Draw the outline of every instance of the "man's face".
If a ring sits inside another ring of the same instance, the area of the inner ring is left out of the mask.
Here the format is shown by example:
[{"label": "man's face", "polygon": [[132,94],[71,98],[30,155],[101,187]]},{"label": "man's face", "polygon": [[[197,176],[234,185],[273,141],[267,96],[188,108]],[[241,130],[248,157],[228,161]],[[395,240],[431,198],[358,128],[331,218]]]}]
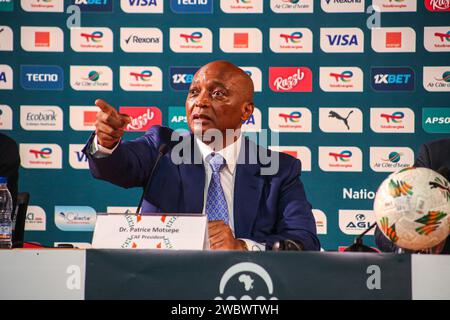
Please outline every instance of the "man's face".
[{"label": "man's face", "polygon": [[196,132],[201,127],[202,134],[209,129],[216,129],[225,134],[226,129],[238,129],[242,126],[242,121],[247,119],[253,111],[253,104],[249,102],[245,92],[249,90],[247,83],[237,71],[225,66],[213,63],[205,66],[198,71],[194,78],[189,91],[186,102],[186,111],[189,128],[192,132]]}]

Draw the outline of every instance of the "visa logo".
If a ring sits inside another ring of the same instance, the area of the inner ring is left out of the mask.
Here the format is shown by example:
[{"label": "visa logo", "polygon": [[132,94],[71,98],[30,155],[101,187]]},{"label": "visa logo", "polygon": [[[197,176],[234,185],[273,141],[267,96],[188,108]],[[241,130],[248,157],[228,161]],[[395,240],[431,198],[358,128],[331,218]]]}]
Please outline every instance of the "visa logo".
[{"label": "visa logo", "polygon": [[254,115],[251,115],[248,119],[242,122],[243,125],[256,125],[256,123]]},{"label": "visa logo", "polygon": [[0,75],[0,80],[1,82],[5,82],[6,84],[7,80],[6,74],[5,72],[1,72]]},{"label": "visa logo", "polygon": [[327,35],[328,40],[331,46],[349,46],[354,45],[358,46],[358,39],[356,35],[350,35],[347,34],[343,35]]},{"label": "visa logo", "polygon": [[130,7],[131,6],[157,6],[157,0],[129,0]]},{"label": "visa logo", "polygon": [[82,152],[80,151],[76,151],[75,154],[76,154],[76,158],[78,162],[87,162],[88,160],[87,156]]}]

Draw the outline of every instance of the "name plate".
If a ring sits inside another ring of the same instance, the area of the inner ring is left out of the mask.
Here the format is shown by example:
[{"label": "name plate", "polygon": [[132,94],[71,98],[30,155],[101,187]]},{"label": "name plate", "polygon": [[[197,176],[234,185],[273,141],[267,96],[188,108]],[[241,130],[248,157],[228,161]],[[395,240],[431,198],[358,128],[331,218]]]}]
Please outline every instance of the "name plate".
[{"label": "name plate", "polygon": [[208,249],[207,224],[207,219],[206,215],[189,215],[185,214],[181,215],[164,215],[160,216],[152,215],[139,216],[132,214],[98,214],[94,231],[92,243],[92,248],[101,249],[158,249],[181,250],[199,250]]}]

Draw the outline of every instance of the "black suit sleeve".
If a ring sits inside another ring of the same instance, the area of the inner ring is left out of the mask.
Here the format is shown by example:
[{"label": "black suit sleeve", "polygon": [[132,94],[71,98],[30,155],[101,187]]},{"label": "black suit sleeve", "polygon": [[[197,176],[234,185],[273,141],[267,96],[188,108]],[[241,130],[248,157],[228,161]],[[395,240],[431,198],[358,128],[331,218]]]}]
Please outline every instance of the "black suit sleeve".
[{"label": "black suit sleeve", "polygon": [[5,176],[8,180],[8,188],[11,194],[13,200],[13,204],[14,208],[16,203],[18,191],[18,182],[19,174],[20,158],[18,148],[16,142],[10,138],[4,135],[0,134],[0,176]]},{"label": "black suit sleeve", "polygon": [[419,152],[416,158],[415,164],[414,165],[415,167],[419,167],[432,168],[431,166],[431,162],[429,148],[427,144],[422,144],[420,147]]}]

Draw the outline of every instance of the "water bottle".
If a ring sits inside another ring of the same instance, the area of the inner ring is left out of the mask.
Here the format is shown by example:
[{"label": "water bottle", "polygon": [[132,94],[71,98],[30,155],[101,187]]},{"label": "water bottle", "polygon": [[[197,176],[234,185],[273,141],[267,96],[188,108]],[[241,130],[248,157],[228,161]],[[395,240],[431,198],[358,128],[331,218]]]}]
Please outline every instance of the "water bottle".
[{"label": "water bottle", "polygon": [[12,198],[10,193],[7,187],[7,179],[4,177],[0,177],[0,249],[10,249],[12,246],[12,222],[11,218],[12,214]]}]

